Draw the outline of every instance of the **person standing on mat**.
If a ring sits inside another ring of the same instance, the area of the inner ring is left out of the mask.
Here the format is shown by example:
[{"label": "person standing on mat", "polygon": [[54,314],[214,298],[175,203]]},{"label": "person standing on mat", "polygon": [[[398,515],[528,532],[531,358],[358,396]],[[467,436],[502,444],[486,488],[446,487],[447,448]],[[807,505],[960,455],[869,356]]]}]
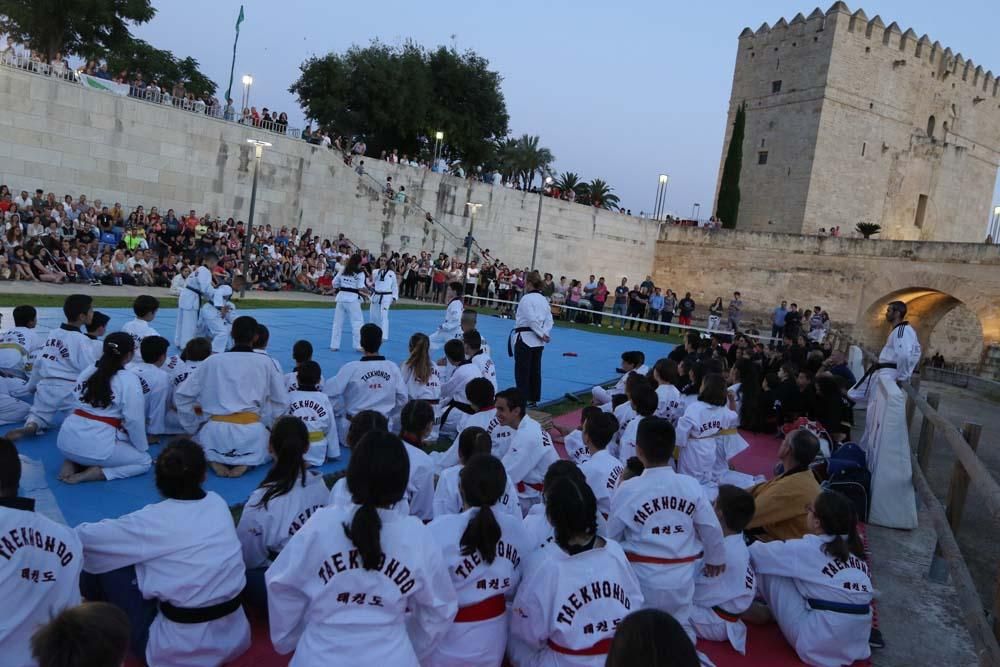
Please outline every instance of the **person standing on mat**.
[{"label": "person standing on mat", "polygon": [[330,347],[331,351],[339,351],[343,325],[345,315],[350,318],[352,333],[352,344],[355,351],[362,352],[360,334],[363,321],[360,302],[363,296],[367,296],[369,292],[366,288],[366,275],[361,268],[361,257],[358,253],[350,257],[346,266],[333,280],[333,287],[335,291],[336,307],[333,323]]},{"label": "person standing on mat", "polygon": [[534,405],[541,399],[541,364],[544,347],[550,340],[550,333],[553,326],[553,320],[548,300],[540,293],[543,286],[542,276],[536,271],[532,271],[527,277],[526,282],[529,290],[520,300],[517,307],[515,325],[508,341],[508,352],[515,360],[515,382],[517,387],[524,395],[530,407]]},{"label": "person standing on mat", "polygon": [[389,309],[392,303],[399,299],[397,277],[393,269],[394,263],[384,256],[378,258],[378,267],[372,274],[372,282],[373,294],[370,306],[370,322],[377,324],[382,328],[383,342],[388,340],[389,332]]}]

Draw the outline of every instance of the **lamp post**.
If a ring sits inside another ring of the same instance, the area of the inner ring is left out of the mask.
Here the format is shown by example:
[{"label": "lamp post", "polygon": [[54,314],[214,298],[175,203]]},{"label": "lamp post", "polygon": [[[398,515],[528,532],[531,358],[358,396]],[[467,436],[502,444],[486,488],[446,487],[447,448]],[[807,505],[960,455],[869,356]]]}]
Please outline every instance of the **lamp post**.
[{"label": "lamp post", "polygon": [[441,143],[444,137],[443,131],[437,131],[435,134],[434,161],[435,165],[440,156]]},{"label": "lamp post", "polygon": [[[244,91],[242,108],[245,109],[249,107],[249,99],[250,87],[253,82],[253,77],[247,74],[242,76],[242,82],[244,86]],[[241,110],[241,116],[242,114],[242,109]]]},{"label": "lamp post", "polygon": [[655,203],[654,206],[654,213],[653,218],[658,221],[664,212],[665,196],[666,190],[669,180],[669,176],[665,174],[660,174],[658,178],[658,184]]},{"label": "lamp post", "polygon": [[255,162],[252,183],[250,206],[247,225],[245,232],[243,255],[243,266],[244,286],[241,290],[241,299],[244,295],[249,273],[249,262],[252,232],[256,196],[259,170],[264,148],[272,145],[271,143],[264,141],[252,139],[247,139],[247,143],[253,145],[255,153]]},{"label": "lamp post", "polygon": [[997,234],[1000,233],[1000,205],[997,205],[993,210],[993,217],[991,221],[988,234],[993,244],[998,244],[1000,242],[997,238]]},{"label": "lamp post", "polygon": [[699,221],[698,220],[698,216],[700,213],[700,203],[694,203],[692,210],[692,217],[695,222]]},{"label": "lamp post", "polygon": [[464,268],[463,286],[468,284],[468,276],[469,264],[471,260],[471,250],[473,242],[474,221],[475,215],[478,210],[483,204],[479,203],[467,202],[466,205],[470,212],[470,221],[468,235],[465,240],[465,245],[467,250]]},{"label": "lamp post", "polygon": [[543,184],[539,194],[539,198],[534,235],[533,247],[530,267],[533,272],[535,269],[536,258],[540,226],[540,221],[542,210],[542,205],[544,197],[544,191],[546,186],[551,186],[553,179],[551,176],[545,176],[543,180]]}]

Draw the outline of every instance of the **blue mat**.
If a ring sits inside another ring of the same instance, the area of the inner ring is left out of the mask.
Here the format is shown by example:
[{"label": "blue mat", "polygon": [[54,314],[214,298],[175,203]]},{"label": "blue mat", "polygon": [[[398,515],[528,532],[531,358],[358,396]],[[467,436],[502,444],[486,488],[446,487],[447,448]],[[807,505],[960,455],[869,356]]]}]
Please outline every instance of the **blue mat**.
[{"label": "blue mat", "polygon": [[[674,345],[645,339],[632,339],[560,327],[555,330],[543,358],[543,401],[557,400],[569,392],[578,392],[615,377],[622,351],[631,349],[643,351],[649,363],[668,354]],[[26,438],[18,443],[19,452],[44,464],[46,480],[67,523],[72,526],[109,517],[117,517],[159,500],[151,474],[131,479],[66,486],[55,478],[63,459],[55,446],[56,432],[51,432],[40,437]],[[329,308],[309,309],[258,309],[241,311],[268,326],[270,333],[269,351],[288,372],[292,367],[291,349],[296,340],[307,339],[314,345],[314,358],[323,368],[325,378],[333,377],[341,365],[358,357],[350,348],[350,327],[345,327],[342,351],[335,353],[328,349],[333,310]],[[432,333],[442,321],[443,312],[438,310],[400,310],[391,312],[391,339],[381,348],[386,357],[399,363],[406,360],[408,336],[417,331]],[[491,347],[500,388],[514,385],[513,362],[506,354],[506,340],[514,322],[480,313],[478,328]],[[210,472],[206,488],[218,493],[231,504],[243,503],[267,473],[265,465],[237,479],[220,479]],[[152,325],[166,338],[173,339],[176,310],[162,310]],[[107,331],[115,331],[134,316],[129,309],[102,309],[111,319]],[[47,330],[61,323],[61,311],[46,307],[39,312],[39,330]],[[341,459],[324,465],[320,470],[326,474],[345,468],[349,454],[343,449]],[[150,452],[154,459],[162,446],[153,445]],[[566,352],[577,353],[576,357],[563,356]]]}]

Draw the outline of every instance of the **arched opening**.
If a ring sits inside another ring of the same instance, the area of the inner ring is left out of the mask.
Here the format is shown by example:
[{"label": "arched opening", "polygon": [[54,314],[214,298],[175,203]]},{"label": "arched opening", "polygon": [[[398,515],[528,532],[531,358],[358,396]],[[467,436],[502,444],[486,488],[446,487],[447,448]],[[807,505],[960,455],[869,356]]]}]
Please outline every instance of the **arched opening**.
[{"label": "arched opening", "polygon": [[926,133],[929,138],[934,139],[934,132],[936,128],[936,119],[934,115],[930,115],[927,122]]},{"label": "arched opening", "polygon": [[884,345],[890,328],[885,316],[887,305],[893,301],[903,301],[907,306],[907,319],[917,332],[925,359],[939,352],[949,366],[956,365],[965,372],[977,373],[982,361],[984,339],[982,322],[976,313],[962,301],[954,296],[936,289],[913,287],[889,293],[869,306],[860,322],[862,339],[869,348],[877,351]]}]

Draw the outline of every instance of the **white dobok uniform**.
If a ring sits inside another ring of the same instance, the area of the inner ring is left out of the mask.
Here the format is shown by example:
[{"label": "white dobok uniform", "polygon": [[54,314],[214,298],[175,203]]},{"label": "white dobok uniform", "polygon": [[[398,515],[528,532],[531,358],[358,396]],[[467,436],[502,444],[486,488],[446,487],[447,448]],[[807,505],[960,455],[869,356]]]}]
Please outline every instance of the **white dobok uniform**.
[{"label": "white dobok uniform", "polygon": [[[176,390],[202,362],[198,361],[184,361],[177,358],[177,362],[172,369],[167,371],[169,375],[169,379],[164,421],[166,434],[177,434],[184,433],[185,429],[180,422],[175,403],[175,394]],[[167,369],[168,364],[164,364],[163,369]]]},{"label": "white dobok uniform", "polygon": [[83,561],[83,549],[74,531],[34,511],[34,499],[12,497],[0,499],[0,533],[3,537],[0,547],[0,594],[4,602],[4,610],[0,624],[0,653],[3,657],[3,664],[12,667],[36,667],[31,654],[30,639],[34,632],[63,610],[80,603],[79,577]]},{"label": "white dobok uniform", "polygon": [[869,638],[872,618],[870,608],[873,592],[868,564],[852,555],[847,562],[838,561],[823,552],[821,547],[833,538],[823,535],[807,535],[800,539],[765,543],[757,542],[750,546],[751,561],[757,574],[757,585],[786,639],[804,662],[821,667],[835,667],[870,658]]},{"label": "white dobok uniform", "polygon": [[593,386],[592,393],[593,404],[600,406],[607,412],[612,412],[611,406],[612,397],[616,395],[625,393],[625,385],[628,378],[631,373],[636,373],[640,375],[646,375],[650,369],[644,364],[637,368],[621,375],[616,384],[612,389],[608,390],[600,386]]},{"label": "white dobok uniform", "polygon": [[392,303],[399,299],[397,278],[395,272],[390,269],[376,269],[372,275],[372,295],[370,305],[370,314],[369,321],[378,325],[382,330],[382,340],[386,341],[389,337],[389,309]]},{"label": "white dobok uniform", "polygon": [[335,459],[340,457],[339,435],[332,406],[329,397],[321,391],[307,391],[293,390],[288,393],[288,405],[287,414],[302,419],[309,431],[309,448],[304,457],[307,464],[311,466],[321,466],[327,458]]},{"label": "white dobok uniform", "polygon": [[0,333],[0,369],[23,378],[27,378],[36,354],[44,342],[44,338],[33,328],[16,326]]},{"label": "white dobok uniform", "polygon": [[206,266],[199,266],[188,276],[178,298],[178,309],[174,343],[178,349],[183,350],[189,340],[195,337],[198,327],[198,318],[202,300],[213,301],[215,290],[213,285],[211,272]]},{"label": "white dobok uniform", "polygon": [[623,464],[606,450],[602,449],[593,454],[590,459],[578,465],[580,469],[584,474],[586,481],[596,496],[598,510],[605,519],[609,518],[612,497],[617,489],[620,477],[623,471]]},{"label": "white dobok uniform", "polygon": [[144,398],[147,432],[151,434],[162,434],[167,433],[165,420],[167,401],[170,391],[170,376],[162,367],[140,361],[128,366],[127,370],[135,374],[139,378]]},{"label": "white dobok uniform", "polygon": [[74,398],[73,390],[81,374],[96,364],[93,341],[77,329],[65,324],[48,334],[33,366],[31,377],[24,391],[35,393],[35,399],[25,422],[37,424],[39,430],[51,428],[62,422],[66,412],[73,406]]},{"label": "white dobok uniform", "polygon": [[[228,504],[213,491],[198,500],[164,500],[119,518],[81,524],[76,529],[84,549],[84,570],[98,575],[134,564],[139,588],[145,599],[155,599],[180,608],[204,608],[228,602],[239,596],[245,585],[245,570],[239,542]],[[245,652],[250,644],[250,626],[241,606],[221,618],[201,623],[178,623],[167,619],[161,610],[150,626],[145,660],[152,666],[201,667],[229,662]]]},{"label": "white dobok uniform", "polygon": [[529,547],[520,519],[493,508],[501,533],[493,563],[488,563],[478,551],[466,556],[462,555],[461,538],[469,522],[480,509],[473,509],[436,518],[427,526],[443,552],[444,561],[457,595],[459,609],[454,621],[434,652],[421,663],[427,667],[498,667],[503,661],[508,639],[508,624],[507,603],[512,600],[522,577],[523,559]]},{"label": "white dobok uniform", "polygon": [[201,306],[198,330],[199,334],[209,339],[212,344],[212,354],[218,354],[224,352],[229,346],[231,326],[236,316],[235,308],[232,304],[231,299],[233,292],[231,286],[223,285],[215,289],[212,298]]},{"label": "white dobok uniform", "polygon": [[119,479],[145,474],[151,466],[147,440],[143,390],[138,376],[126,369],[118,371],[111,379],[112,401],[110,406],[99,408],[83,402],[84,383],[97,369],[92,367],[84,372],[75,388],[76,406],[61,425],[57,437],[57,447],[68,460],[84,466],[100,466],[106,480]]},{"label": "white dobok uniform", "polygon": [[445,343],[449,340],[462,337],[461,321],[464,306],[462,298],[456,297],[451,300],[448,304],[445,313],[444,321],[430,337],[431,350],[436,350],[442,348]]},{"label": "white dobok uniform", "polygon": [[623,426],[619,431],[617,442],[613,439],[608,448],[609,452],[623,463],[627,462],[629,458],[636,456],[637,447],[636,443],[638,426],[644,417],[635,413]]},{"label": "white dobok uniform", "polygon": [[237,529],[237,533],[242,547],[243,558],[247,569],[267,567],[274,556],[282,550],[289,540],[315,511],[326,504],[328,491],[321,475],[308,471],[304,485],[299,479],[289,492],[269,499],[266,507],[259,504],[268,487],[261,487],[254,490],[244,506]]},{"label": "white dobok uniform", "polygon": [[623,482],[612,499],[608,528],[610,538],[619,540],[626,552],[641,585],[647,606],[660,609],[673,615],[693,639],[694,635],[689,619],[694,592],[695,575],[700,567],[702,555],[706,564],[720,565],[726,562],[722,531],[714,510],[696,479],[675,472],[669,466],[646,468],[642,475]]},{"label": "white dobok uniform", "polygon": [[683,414],[684,409],[679,390],[675,386],[668,384],[657,385],[656,392],[658,399],[658,405],[654,416],[667,419],[676,427],[678,421]]},{"label": "white dobok uniform", "polygon": [[465,417],[471,415],[475,412],[469,403],[465,391],[469,382],[482,376],[479,366],[469,361],[464,361],[457,365],[453,365],[451,375],[442,383],[440,404],[441,416],[439,420],[440,436],[446,438],[452,438],[457,434],[459,426]]},{"label": "white dobok uniform", "polygon": [[[298,371],[294,370],[284,375],[285,379],[286,390],[290,393],[299,389],[298,385],[297,372]],[[318,388],[324,386],[325,381],[321,373],[318,384]]]},{"label": "white dobok uniform", "polygon": [[[462,465],[456,465],[445,469],[439,474],[433,498],[433,511],[435,519],[448,514],[458,514],[462,512],[463,503],[459,487]],[[522,518],[522,514],[516,491],[511,479],[507,476],[505,492],[494,507],[497,512],[510,515],[517,518],[519,523]]]},{"label": "white dobok uniform", "polygon": [[588,460],[591,455],[583,439],[582,431],[579,428],[572,431],[564,437],[564,447],[569,460],[573,461],[579,465]]},{"label": "white dobok uniform", "polygon": [[161,335],[152,327],[148,321],[137,317],[123,325],[121,331],[130,335],[134,341],[135,347],[135,357],[140,358],[140,346],[143,339],[149,336],[157,336]]},{"label": "white dobok uniform", "polygon": [[[326,505],[329,507],[342,508],[340,509],[355,507],[353,499],[347,484],[346,476],[338,479],[330,490]],[[404,493],[404,497],[390,508],[393,512],[399,513],[402,516],[410,516],[410,511],[409,504]]]},{"label": "white dobok uniform", "polygon": [[360,331],[363,324],[363,318],[361,310],[361,297],[360,290],[365,288],[366,277],[364,271],[351,275],[340,273],[333,279],[333,287],[338,290],[335,298],[336,304],[331,336],[330,348],[335,351],[340,349],[344,316],[349,317],[352,331],[352,347],[357,351],[361,351]]},{"label": "white dobok uniform", "polygon": [[[539,559],[548,554],[547,547],[550,551],[555,539],[554,529],[547,519],[544,501],[532,506],[528,513],[524,516],[523,524],[531,546],[531,551],[529,555],[529,566]],[[600,537],[607,538],[607,523],[602,514],[598,512],[596,516],[597,533]]]},{"label": "white dobok uniform", "polygon": [[691,621],[697,637],[713,641],[729,641],[738,654],[745,655],[747,629],[739,616],[751,606],[756,590],[754,570],[750,563],[750,555],[741,533],[724,537],[726,557],[726,569],[720,576],[708,577],[699,571],[696,576]]},{"label": "white dobok uniform", "polygon": [[381,520],[380,543],[383,554],[377,570],[365,570],[357,549],[347,537],[342,526],[351,522],[357,506],[320,508],[286,545],[266,573],[271,641],[279,654],[295,653],[290,663],[294,667],[327,667],[332,661],[386,667],[416,667],[430,655],[450,628],[458,607],[456,594],[440,549],[429,529],[418,519],[385,509],[377,510]]},{"label": "white dobok uniform", "polygon": [[31,405],[20,398],[26,391],[28,381],[19,377],[0,377],[0,425],[23,423],[31,410]]},{"label": "white dobok uniform", "polygon": [[[612,540],[606,540],[605,546],[570,555],[555,545],[547,548],[545,557],[535,561],[526,573],[515,597],[511,618],[511,641],[508,647],[513,662],[520,667],[604,667],[611,640],[618,624],[625,616],[643,607],[643,593],[621,547]],[[591,655],[573,655],[569,653],[587,651]]]},{"label": "white dobok uniform", "polygon": [[403,499],[408,503],[409,511],[412,515],[427,522],[434,518],[434,512],[433,507],[435,490],[434,485],[434,465],[429,455],[417,446],[404,439],[404,444],[409,460],[409,476],[407,488]]},{"label": "white dobok uniform", "polygon": [[492,406],[468,415],[464,415],[454,439],[449,449],[444,452],[432,452],[431,455],[439,472],[445,469],[459,464],[458,447],[462,432],[468,428],[475,427],[483,428],[491,437],[491,454],[499,459],[503,459],[510,445],[515,430],[501,424],[496,416],[496,408]]},{"label": "white dobok uniform", "polygon": [[540,424],[529,416],[525,415],[512,437],[509,449],[501,459],[509,477],[515,483],[523,513],[536,503],[540,501],[544,477],[550,465],[559,459],[550,436],[542,430]]},{"label": "white dobok uniform", "polygon": [[[253,466],[263,464],[268,458],[268,425],[260,420],[266,416],[284,414],[288,399],[283,377],[270,357],[247,351],[231,351],[209,357],[175,389],[174,400],[181,424],[205,450],[206,458],[210,461],[232,466],[243,465]],[[195,406],[200,406],[202,415],[195,414]]]},{"label": "white dobok uniform", "polygon": [[[431,372],[426,383],[422,383],[416,378],[412,369],[405,364],[400,367],[408,398],[407,400],[424,400],[431,404],[435,417],[433,429],[427,440],[436,442],[439,437],[439,422],[441,411],[441,390],[442,380],[437,365],[431,364]],[[389,427],[394,432],[400,431],[399,415],[394,415]]]},{"label": "white dobok uniform", "polygon": [[495,364],[486,350],[481,349],[468,359],[479,368],[482,377],[487,379],[492,383],[495,392],[498,388]]},{"label": "white dobok uniform", "polygon": [[677,426],[676,433],[676,445],[679,451],[677,469],[679,473],[693,477],[701,483],[709,499],[714,500],[718,492],[718,485],[726,483],[736,483],[739,487],[752,485],[753,478],[740,473],[729,475],[729,460],[749,447],[738,431],[739,416],[727,407],[711,405],[697,399],[687,407]]},{"label": "white dobok uniform", "polygon": [[630,401],[625,401],[619,405],[612,411],[606,409],[610,404],[601,407],[604,412],[611,412],[616,419],[619,427],[617,432],[613,441],[619,443],[622,436],[629,422],[637,415]]},{"label": "white dobok uniform", "polygon": [[338,433],[347,434],[351,420],[355,414],[365,410],[374,410],[390,418],[407,402],[406,387],[402,378],[402,374],[397,365],[381,356],[371,356],[344,364],[335,376],[324,384],[323,391],[330,399],[337,421]]},{"label": "white dobok uniform", "polygon": [[889,332],[886,342],[879,355],[877,364],[869,367],[865,373],[851,389],[848,394],[851,399],[862,404],[869,398],[871,385],[875,378],[883,374],[894,381],[901,382],[909,380],[914,370],[918,367],[922,352],[916,331],[907,321],[898,324]]}]

